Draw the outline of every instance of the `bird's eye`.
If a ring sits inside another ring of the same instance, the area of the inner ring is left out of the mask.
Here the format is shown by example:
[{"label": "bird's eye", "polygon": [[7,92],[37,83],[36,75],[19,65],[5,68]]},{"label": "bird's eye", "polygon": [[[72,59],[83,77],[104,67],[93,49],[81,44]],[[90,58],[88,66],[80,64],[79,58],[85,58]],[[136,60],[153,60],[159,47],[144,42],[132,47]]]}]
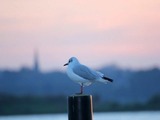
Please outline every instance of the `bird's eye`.
[{"label": "bird's eye", "polygon": [[70,58],[69,63],[72,62],[72,58],[71,60]]}]

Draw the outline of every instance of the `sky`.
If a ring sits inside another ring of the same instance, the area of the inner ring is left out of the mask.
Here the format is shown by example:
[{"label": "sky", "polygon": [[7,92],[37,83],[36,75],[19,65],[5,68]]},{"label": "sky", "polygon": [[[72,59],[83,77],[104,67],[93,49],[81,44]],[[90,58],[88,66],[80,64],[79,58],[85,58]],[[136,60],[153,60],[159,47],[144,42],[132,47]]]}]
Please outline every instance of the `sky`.
[{"label": "sky", "polygon": [[160,0],[0,0],[0,69],[19,69],[24,66],[33,67],[34,56],[35,52],[38,52],[40,67],[42,71],[53,70],[64,70],[63,64],[67,62],[70,57],[74,56],[78,58],[80,62],[93,68],[103,67],[105,65],[111,65],[115,64],[121,67],[135,69],[146,68],[156,66],[160,67]]}]

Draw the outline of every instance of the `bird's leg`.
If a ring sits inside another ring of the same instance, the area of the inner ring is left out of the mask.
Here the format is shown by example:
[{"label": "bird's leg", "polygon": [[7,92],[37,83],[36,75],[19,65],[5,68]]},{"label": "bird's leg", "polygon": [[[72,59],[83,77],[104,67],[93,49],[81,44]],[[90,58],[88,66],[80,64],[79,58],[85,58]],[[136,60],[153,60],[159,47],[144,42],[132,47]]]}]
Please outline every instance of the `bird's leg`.
[{"label": "bird's leg", "polygon": [[79,94],[83,94],[83,86],[84,88],[83,83],[81,83],[80,86],[80,93],[75,93],[79,95]]},{"label": "bird's leg", "polygon": [[82,82],[80,90],[80,94],[83,94],[83,84]]}]

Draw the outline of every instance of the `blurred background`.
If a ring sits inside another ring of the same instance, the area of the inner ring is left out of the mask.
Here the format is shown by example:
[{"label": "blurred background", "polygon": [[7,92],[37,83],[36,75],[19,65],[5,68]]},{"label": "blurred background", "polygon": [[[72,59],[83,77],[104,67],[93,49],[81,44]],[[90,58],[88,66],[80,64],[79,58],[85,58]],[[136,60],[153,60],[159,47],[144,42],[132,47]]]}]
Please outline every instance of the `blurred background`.
[{"label": "blurred background", "polygon": [[79,91],[79,85],[70,80],[65,73],[66,68],[62,66],[67,62],[70,57],[75,56],[84,64],[102,72],[109,77],[114,79],[114,82],[106,85],[98,83],[85,88],[85,94],[93,94],[94,112],[119,111],[160,110],[160,35],[160,0],[114,0],[110,1],[106,0],[35,0],[0,0],[0,75],[0,115],[55,113],[67,113],[67,96],[71,95]]}]

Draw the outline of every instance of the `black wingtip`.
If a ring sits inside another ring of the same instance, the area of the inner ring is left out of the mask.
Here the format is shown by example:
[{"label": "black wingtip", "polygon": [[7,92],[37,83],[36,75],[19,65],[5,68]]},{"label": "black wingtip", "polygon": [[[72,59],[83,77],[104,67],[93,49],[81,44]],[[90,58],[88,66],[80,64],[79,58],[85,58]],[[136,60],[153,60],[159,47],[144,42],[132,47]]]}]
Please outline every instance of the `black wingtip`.
[{"label": "black wingtip", "polygon": [[111,79],[107,77],[104,76],[103,79],[107,80],[111,82],[113,82],[113,79]]}]

